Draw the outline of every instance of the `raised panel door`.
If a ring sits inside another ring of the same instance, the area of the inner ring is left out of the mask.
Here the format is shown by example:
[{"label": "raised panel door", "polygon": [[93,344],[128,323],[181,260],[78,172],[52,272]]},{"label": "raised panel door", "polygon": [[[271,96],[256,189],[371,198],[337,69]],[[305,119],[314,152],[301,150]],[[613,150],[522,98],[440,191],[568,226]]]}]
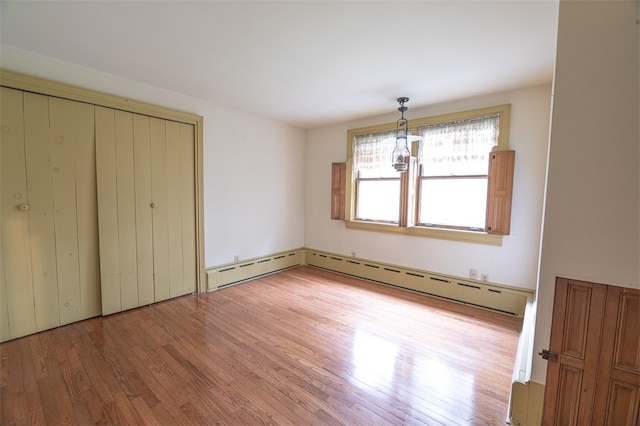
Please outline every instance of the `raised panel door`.
[{"label": "raised panel door", "polygon": [[640,290],[576,281],[558,278],[556,286],[545,394],[543,423],[549,425],[638,425],[640,417]]},{"label": "raised panel door", "polygon": [[578,425],[591,423],[592,406],[595,393],[595,377],[593,373],[596,369],[599,357],[601,326],[607,287],[603,285],[557,278],[556,285],[550,346],[549,351],[557,356],[557,360],[550,360],[547,369],[543,421],[544,425]]},{"label": "raised panel door", "polygon": [[598,371],[598,384],[594,409],[594,423],[606,425],[639,425],[640,419],[640,291],[613,286],[608,288],[606,308],[603,329],[601,360]]}]

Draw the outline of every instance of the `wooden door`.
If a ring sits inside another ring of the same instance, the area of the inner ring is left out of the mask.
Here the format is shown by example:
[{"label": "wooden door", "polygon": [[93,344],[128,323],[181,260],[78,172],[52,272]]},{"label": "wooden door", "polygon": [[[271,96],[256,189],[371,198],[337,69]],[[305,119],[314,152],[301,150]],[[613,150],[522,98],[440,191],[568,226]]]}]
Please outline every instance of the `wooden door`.
[{"label": "wooden door", "polygon": [[601,327],[607,286],[558,278],[556,282],[556,291],[554,305],[552,331],[549,351],[557,356],[557,361],[551,359],[548,365],[543,422],[547,424],[574,425],[591,423],[591,409],[593,402],[595,387],[595,377],[592,373],[597,367],[599,352]]},{"label": "wooden door", "polygon": [[95,316],[100,314],[97,245],[97,224],[93,119],[93,105],[20,91],[3,87],[1,94],[1,177],[2,183],[0,241],[1,258],[0,285],[0,340],[7,340]]},{"label": "wooden door", "polygon": [[102,283],[102,311],[105,315],[194,292],[196,287],[196,262],[194,130],[192,125],[96,106],[96,142],[101,271]]},{"label": "wooden door", "polygon": [[640,425],[640,345],[639,341],[640,331],[640,291],[631,289],[609,286],[607,294],[607,298],[603,328],[601,359],[598,371],[593,423],[608,425]]},{"label": "wooden door", "polygon": [[556,285],[545,395],[543,423],[547,425],[637,424],[640,395],[639,371],[640,365],[639,326],[640,291],[559,278]]}]

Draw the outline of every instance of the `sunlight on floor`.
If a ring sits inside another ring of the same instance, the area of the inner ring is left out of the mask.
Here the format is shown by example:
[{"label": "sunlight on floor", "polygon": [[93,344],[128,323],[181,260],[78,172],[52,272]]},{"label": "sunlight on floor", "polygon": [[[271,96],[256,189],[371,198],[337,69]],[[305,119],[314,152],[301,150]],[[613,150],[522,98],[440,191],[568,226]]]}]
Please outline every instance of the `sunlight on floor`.
[{"label": "sunlight on floor", "polygon": [[[444,360],[423,356],[410,358],[403,356],[401,346],[397,343],[374,334],[360,327],[356,332],[353,339],[352,362],[353,369],[352,383],[369,392],[400,396],[413,407],[430,406],[430,410],[440,411],[444,415],[454,409],[460,419],[473,419],[473,407],[458,402],[473,400],[475,376],[449,364]],[[408,378],[414,389],[422,389],[423,393],[415,395],[403,389],[401,383],[407,383]]]}]

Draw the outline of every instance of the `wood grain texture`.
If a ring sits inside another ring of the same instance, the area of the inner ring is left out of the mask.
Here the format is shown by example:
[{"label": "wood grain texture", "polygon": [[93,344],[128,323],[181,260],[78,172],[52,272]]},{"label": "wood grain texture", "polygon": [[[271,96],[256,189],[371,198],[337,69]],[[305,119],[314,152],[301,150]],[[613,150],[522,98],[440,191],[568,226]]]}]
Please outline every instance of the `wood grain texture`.
[{"label": "wood grain texture", "polygon": [[485,229],[489,234],[509,235],[510,231],[510,225],[512,202],[515,156],[515,151],[511,150],[507,151],[495,151],[490,154],[489,163],[487,205],[485,222]]},{"label": "wood grain texture", "polygon": [[330,218],[333,220],[345,220],[345,198],[346,176],[346,162],[333,162],[331,170],[331,211]]},{"label": "wood grain texture", "polygon": [[109,316],[87,320],[0,345],[0,424],[130,423],[135,424],[389,424],[504,424],[521,319],[456,304],[307,267],[300,267],[214,292],[183,297]]}]

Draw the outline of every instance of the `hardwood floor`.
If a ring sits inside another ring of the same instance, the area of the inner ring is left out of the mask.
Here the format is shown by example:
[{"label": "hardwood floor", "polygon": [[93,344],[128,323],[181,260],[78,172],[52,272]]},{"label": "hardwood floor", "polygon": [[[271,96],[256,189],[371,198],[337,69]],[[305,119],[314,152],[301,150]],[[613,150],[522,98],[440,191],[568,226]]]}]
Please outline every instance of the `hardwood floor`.
[{"label": "hardwood floor", "polygon": [[295,424],[340,424],[351,425],[396,424],[504,424],[517,343],[521,327],[521,319],[464,306],[307,267],[301,267],[207,294],[191,295],[110,316],[92,319],[0,344],[0,424]]}]

